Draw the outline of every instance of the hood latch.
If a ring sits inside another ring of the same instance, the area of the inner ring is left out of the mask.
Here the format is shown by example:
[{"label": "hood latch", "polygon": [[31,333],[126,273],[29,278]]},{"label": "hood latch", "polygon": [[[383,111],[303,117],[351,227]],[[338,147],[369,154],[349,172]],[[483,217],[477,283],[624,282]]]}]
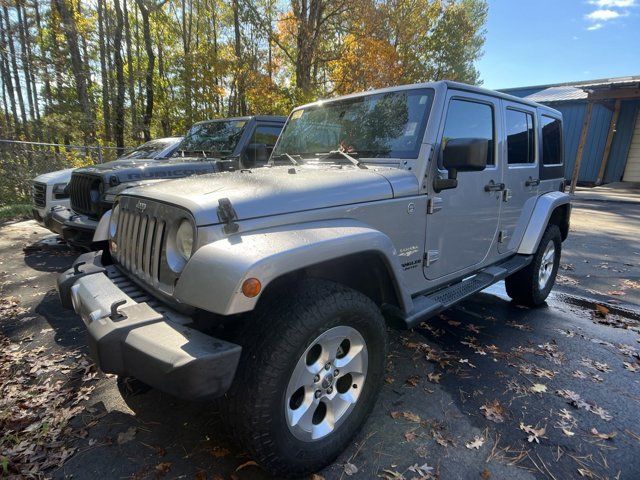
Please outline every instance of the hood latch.
[{"label": "hood latch", "polygon": [[219,199],[219,205],[217,211],[218,217],[221,222],[225,224],[223,230],[226,234],[230,234],[235,233],[239,230],[239,225],[234,221],[237,220],[237,215],[229,199],[227,198]]}]

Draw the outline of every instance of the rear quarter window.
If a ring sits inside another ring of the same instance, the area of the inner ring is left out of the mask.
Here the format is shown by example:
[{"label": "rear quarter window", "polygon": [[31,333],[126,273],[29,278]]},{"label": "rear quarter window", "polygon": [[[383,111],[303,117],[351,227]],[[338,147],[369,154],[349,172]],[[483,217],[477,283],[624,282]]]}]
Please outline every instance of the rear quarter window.
[{"label": "rear quarter window", "polygon": [[558,119],[546,115],[542,115],[542,163],[544,166],[557,165],[562,165],[563,161],[562,148],[562,122]]}]

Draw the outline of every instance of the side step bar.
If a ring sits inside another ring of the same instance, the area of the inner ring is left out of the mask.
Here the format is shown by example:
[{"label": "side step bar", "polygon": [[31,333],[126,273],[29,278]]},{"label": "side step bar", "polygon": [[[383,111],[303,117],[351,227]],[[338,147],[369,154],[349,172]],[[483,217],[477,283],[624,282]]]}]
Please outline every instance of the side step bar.
[{"label": "side step bar", "polygon": [[399,318],[405,323],[407,328],[413,328],[422,321],[438,314],[464,299],[480,291],[529,265],[533,256],[517,255],[504,262],[488,267],[471,277],[425,295],[414,297],[414,308],[411,312],[405,313],[400,311],[394,307],[387,307],[387,313]]}]

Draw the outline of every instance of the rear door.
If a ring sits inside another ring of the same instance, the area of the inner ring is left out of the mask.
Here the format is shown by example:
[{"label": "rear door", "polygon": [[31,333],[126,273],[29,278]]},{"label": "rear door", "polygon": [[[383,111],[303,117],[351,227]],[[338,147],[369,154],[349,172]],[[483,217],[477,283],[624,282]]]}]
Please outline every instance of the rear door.
[{"label": "rear door", "polygon": [[503,193],[498,242],[498,252],[503,253],[516,249],[519,242],[512,242],[514,235],[519,236],[516,230],[520,219],[523,226],[531,213],[534,201],[538,194],[539,176],[539,158],[537,136],[537,127],[536,108],[525,105],[503,100],[503,116],[505,136],[506,140],[503,149],[504,161],[502,166],[505,189]]},{"label": "rear door", "polygon": [[502,130],[500,116],[500,100],[489,96],[450,90],[447,96],[445,115],[440,131],[436,157],[437,163],[435,174],[441,178],[447,178],[447,171],[442,168],[442,152],[447,141],[456,138],[485,138],[489,143],[487,166],[483,171],[457,173],[458,183],[456,188],[435,193],[431,201],[439,206],[438,210],[427,215],[426,249],[424,267],[425,277],[431,280],[454,274],[459,275],[486,261],[489,255],[496,256],[495,241],[500,212],[502,173],[498,152]]}]

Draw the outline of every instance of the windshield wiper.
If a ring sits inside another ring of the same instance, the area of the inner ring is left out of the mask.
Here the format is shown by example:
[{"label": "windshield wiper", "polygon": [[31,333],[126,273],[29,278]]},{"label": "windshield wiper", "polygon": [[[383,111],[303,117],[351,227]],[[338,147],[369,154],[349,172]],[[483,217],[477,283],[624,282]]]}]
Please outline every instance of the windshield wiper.
[{"label": "windshield wiper", "polygon": [[[292,156],[286,152],[284,152],[273,158],[279,158],[286,157],[292,164],[297,166],[300,165],[300,162],[299,162]],[[269,164],[273,164],[272,160],[270,160]]]},{"label": "windshield wiper", "polygon": [[320,160],[328,159],[335,155],[341,155],[354,165],[362,169],[369,169],[366,165],[350,155],[343,151],[339,150],[334,150],[324,154],[316,154],[321,156]]}]

